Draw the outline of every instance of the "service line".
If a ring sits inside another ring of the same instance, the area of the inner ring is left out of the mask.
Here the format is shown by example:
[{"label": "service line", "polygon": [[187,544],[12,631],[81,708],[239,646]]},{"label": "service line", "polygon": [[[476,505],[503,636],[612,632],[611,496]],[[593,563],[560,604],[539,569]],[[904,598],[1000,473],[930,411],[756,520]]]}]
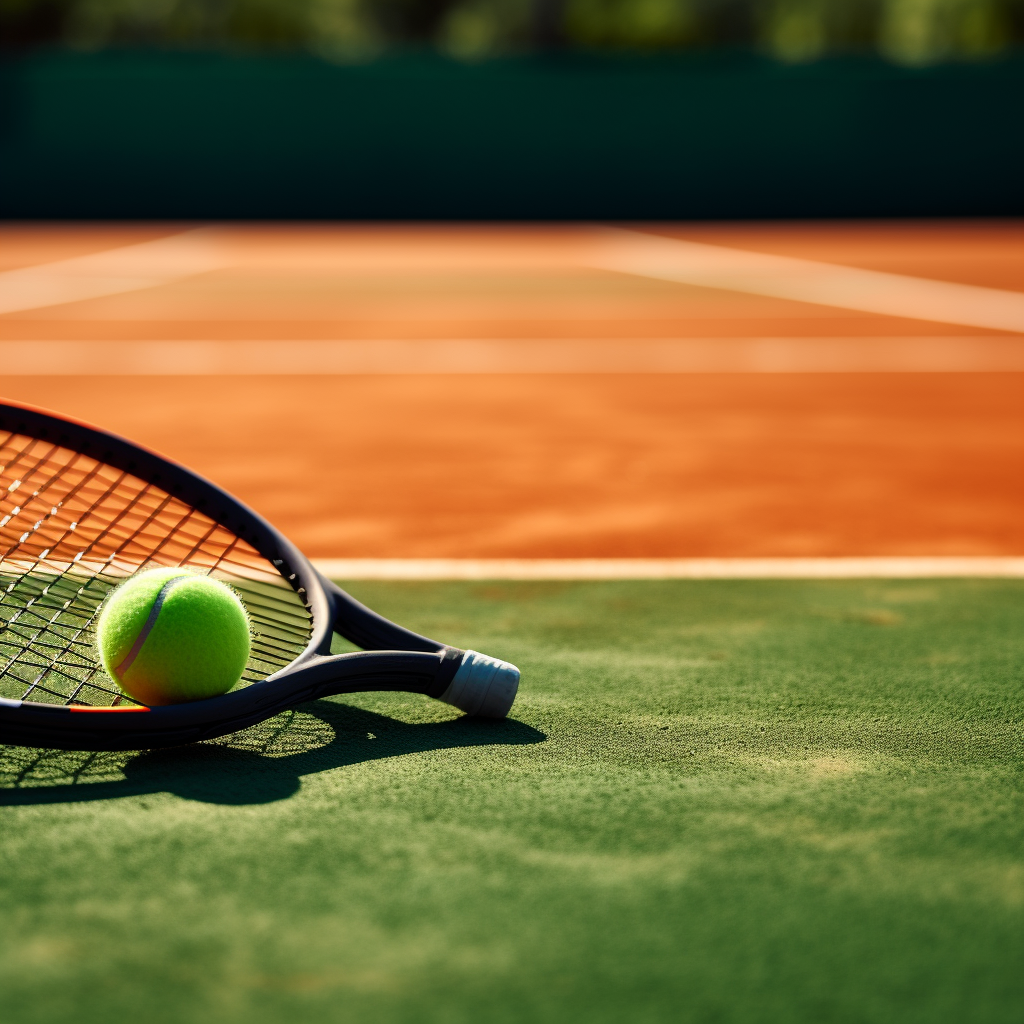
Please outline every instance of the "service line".
[{"label": "service line", "polygon": [[232,341],[0,341],[0,372],[5,375],[276,375],[445,374],[733,373],[1024,372],[1024,336],[807,338],[807,337],[551,340],[446,339],[442,340]]}]

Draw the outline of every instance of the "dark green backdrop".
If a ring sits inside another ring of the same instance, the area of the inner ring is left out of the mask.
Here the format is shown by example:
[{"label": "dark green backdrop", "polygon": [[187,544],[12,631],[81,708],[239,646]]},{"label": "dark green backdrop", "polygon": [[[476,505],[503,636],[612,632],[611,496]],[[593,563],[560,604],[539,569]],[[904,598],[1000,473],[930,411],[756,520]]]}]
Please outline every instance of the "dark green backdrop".
[{"label": "dark green backdrop", "polygon": [[1024,209],[1024,57],[923,69],[897,68],[872,59],[835,59],[805,66],[785,66],[747,54],[702,54],[652,58],[570,56],[521,58],[466,65],[430,55],[392,57],[361,66],[338,66],[306,57],[124,52],[89,54],[54,52],[4,58],[0,70],[0,216],[11,218],[677,218],[1020,215]]}]

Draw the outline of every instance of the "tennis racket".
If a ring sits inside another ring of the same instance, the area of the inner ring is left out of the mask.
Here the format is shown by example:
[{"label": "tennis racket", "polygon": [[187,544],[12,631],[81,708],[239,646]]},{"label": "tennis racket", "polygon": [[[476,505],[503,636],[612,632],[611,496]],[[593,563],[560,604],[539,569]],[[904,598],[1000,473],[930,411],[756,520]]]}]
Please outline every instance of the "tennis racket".
[{"label": "tennis racket", "polygon": [[[334,694],[362,691],[408,691],[445,701],[470,715],[503,719],[512,707],[520,671],[512,664],[425,638],[374,613],[317,572],[297,548],[257,514],[205,479],[149,450],[107,432],[34,408],[0,401],[0,743],[78,750],[146,749],[190,743],[243,729],[299,703]],[[247,608],[253,629],[251,656],[238,686],[222,696],[177,705],[148,707],[124,695],[104,672],[95,649],[94,628],[104,597],[130,575],[157,566],[182,566],[231,584]],[[363,650],[330,655],[334,632]]]}]

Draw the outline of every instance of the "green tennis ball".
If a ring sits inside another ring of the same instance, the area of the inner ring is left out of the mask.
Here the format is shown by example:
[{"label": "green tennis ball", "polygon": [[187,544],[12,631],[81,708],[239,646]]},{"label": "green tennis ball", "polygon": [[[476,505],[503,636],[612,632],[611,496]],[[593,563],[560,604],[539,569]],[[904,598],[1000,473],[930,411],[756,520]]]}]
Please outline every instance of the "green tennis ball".
[{"label": "green tennis ball", "polygon": [[111,594],[98,618],[97,643],[103,666],[126,694],[147,705],[164,705],[209,698],[229,691],[238,681],[250,655],[250,631],[246,610],[234,592],[221,582],[180,569],[164,568],[146,571],[128,579]]}]

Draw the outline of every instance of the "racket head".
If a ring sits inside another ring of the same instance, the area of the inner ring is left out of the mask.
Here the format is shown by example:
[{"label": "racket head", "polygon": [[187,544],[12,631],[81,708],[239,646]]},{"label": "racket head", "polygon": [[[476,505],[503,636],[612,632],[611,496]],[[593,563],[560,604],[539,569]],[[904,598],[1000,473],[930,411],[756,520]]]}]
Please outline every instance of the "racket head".
[{"label": "racket head", "polygon": [[252,654],[237,688],[223,697],[202,702],[206,718],[218,714],[217,704],[283,675],[330,650],[333,608],[325,583],[305,557],[264,519],[215,485],[161,455],[102,430],[36,408],[0,402],[0,713],[0,742],[12,740],[5,723],[16,711],[90,713],[99,728],[100,719],[127,721],[127,712],[154,713],[121,692],[101,668],[92,631],[105,596],[132,574],[156,566],[180,566],[227,581],[243,600],[253,625]]}]

